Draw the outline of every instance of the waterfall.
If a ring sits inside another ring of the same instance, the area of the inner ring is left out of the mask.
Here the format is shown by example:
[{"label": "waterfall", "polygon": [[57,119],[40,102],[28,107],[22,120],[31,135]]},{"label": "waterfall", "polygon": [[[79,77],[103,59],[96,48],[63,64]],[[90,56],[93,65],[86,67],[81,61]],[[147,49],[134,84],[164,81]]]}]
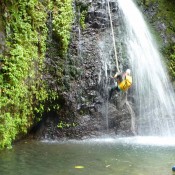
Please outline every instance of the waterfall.
[{"label": "waterfall", "polygon": [[[114,46],[115,45],[111,44],[111,39],[115,39],[114,38],[114,32],[113,34],[113,38],[111,36],[111,28],[108,30],[103,31],[106,26],[108,28],[110,25],[109,20],[108,22],[101,25],[101,30],[100,28],[102,35],[99,37],[101,38],[98,43],[99,57],[100,55],[102,65],[99,71],[99,78],[98,82],[100,86],[102,96],[103,96],[105,100],[104,101],[102,107],[102,114],[105,120],[105,124],[107,132],[109,131],[109,123],[108,118],[109,113],[108,94],[108,89],[110,82],[110,78],[108,78],[112,76],[113,65],[113,58]],[[99,16],[100,21],[105,21],[105,19],[111,20],[112,19],[108,19],[109,13],[109,7],[106,0],[101,0],[101,5],[98,10],[98,11],[100,15]]]},{"label": "waterfall", "polygon": [[149,135],[170,136],[175,135],[175,119],[174,110],[175,104],[174,93],[166,71],[165,66],[163,63],[161,54],[159,53],[158,48],[141,13],[136,6],[132,0],[118,0],[119,10],[120,8],[120,14],[125,28],[123,34],[124,39],[125,47],[133,75],[133,87],[132,87],[135,99],[137,110],[136,108],[137,127],[139,135]]}]

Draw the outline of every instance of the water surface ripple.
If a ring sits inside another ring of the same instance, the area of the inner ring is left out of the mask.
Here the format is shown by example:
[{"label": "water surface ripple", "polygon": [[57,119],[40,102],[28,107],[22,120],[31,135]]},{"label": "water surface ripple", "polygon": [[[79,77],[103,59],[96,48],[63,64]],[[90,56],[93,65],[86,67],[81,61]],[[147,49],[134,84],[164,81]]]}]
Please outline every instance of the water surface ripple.
[{"label": "water surface ripple", "polygon": [[[135,175],[168,175],[172,174],[171,169],[175,162],[175,139],[171,138],[149,137],[139,137],[117,138],[109,138],[101,138],[78,141],[75,140],[59,142],[45,140],[40,142],[34,141],[26,141],[22,143],[19,143],[10,150],[6,150],[0,153],[0,174],[3,175],[66,175],[73,175],[77,174],[86,175]],[[75,166],[81,166],[83,169],[76,169]]]}]

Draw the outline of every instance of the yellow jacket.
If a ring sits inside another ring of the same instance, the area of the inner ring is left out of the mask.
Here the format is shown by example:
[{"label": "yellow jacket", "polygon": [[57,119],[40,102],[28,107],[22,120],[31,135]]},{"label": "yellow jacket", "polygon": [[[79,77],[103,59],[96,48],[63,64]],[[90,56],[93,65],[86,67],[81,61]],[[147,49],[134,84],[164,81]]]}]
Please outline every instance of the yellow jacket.
[{"label": "yellow jacket", "polygon": [[132,83],[132,77],[128,75],[127,75],[123,81],[118,85],[119,89],[123,91],[126,91],[131,87]]}]

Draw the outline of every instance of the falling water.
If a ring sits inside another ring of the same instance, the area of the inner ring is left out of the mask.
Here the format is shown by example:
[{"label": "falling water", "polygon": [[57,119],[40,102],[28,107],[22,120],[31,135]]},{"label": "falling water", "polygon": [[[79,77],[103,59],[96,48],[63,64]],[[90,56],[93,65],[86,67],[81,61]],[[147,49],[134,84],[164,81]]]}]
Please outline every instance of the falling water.
[{"label": "falling water", "polygon": [[[107,30],[106,29],[104,33],[103,31],[103,27],[105,26],[102,25],[101,31],[102,33],[101,39],[99,41],[98,45],[99,51],[99,55],[101,59],[102,64],[101,68],[99,72],[99,81],[98,81],[101,87],[103,96],[105,100],[103,104],[102,111],[102,113],[106,121],[106,128],[108,133],[109,128],[108,113],[109,108],[108,99],[108,93],[109,81],[110,79],[108,78],[112,76],[112,74],[111,70],[113,70],[113,57],[114,47],[112,43],[111,45],[111,29]],[[109,16],[109,8],[108,4],[106,0],[101,0],[101,6],[99,10],[101,12],[101,16],[98,17],[102,19],[101,20],[104,18],[108,18]],[[103,24],[106,25],[109,25],[107,24]],[[113,35],[114,37],[114,32]],[[105,17],[104,15],[105,13]]]},{"label": "falling water", "polygon": [[127,53],[130,63],[133,74],[134,85],[133,86],[134,94],[138,111],[137,117],[138,133],[140,135],[152,135],[169,136],[175,134],[175,122],[174,111],[175,103],[174,94],[173,90],[168,78],[165,68],[161,60],[162,58],[158,51],[156,44],[150,33],[147,25],[141,13],[133,2],[132,0],[118,0],[119,6],[121,12],[121,16],[125,27],[124,37]]},{"label": "falling water", "polygon": [[[110,46],[110,42],[109,39],[108,39],[104,37],[99,43],[99,54],[102,61],[102,65],[99,75],[100,75],[99,78],[100,81],[99,81],[103,90],[104,97],[106,98],[108,96],[108,92],[106,91],[104,91],[106,89],[108,89],[109,83],[108,78],[108,74],[112,64],[111,63],[110,59],[109,58],[111,57],[111,53],[113,49],[112,47],[112,50]],[[108,99],[106,100],[104,102],[102,109],[103,117],[104,115],[106,122],[106,127],[108,132],[109,127],[108,118]],[[110,49],[110,50],[107,51],[106,48]]]}]

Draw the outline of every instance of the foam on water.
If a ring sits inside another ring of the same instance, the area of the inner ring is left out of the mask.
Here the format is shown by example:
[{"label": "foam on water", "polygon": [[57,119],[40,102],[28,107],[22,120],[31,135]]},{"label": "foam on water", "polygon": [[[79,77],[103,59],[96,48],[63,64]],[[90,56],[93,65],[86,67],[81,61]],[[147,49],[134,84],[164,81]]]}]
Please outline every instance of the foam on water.
[{"label": "foam on water", "polygon": [[42,140],[43,143],[52,144],[117,144],[132,145],[149,146],[160,146],[164,147],[169,146],[175,146],[175,138],[173,137],[164,137],[146,136],[137,136],[135,137],[105,137],[95,138],[80,140],[66,140],[62,141],[46,140]]}]

